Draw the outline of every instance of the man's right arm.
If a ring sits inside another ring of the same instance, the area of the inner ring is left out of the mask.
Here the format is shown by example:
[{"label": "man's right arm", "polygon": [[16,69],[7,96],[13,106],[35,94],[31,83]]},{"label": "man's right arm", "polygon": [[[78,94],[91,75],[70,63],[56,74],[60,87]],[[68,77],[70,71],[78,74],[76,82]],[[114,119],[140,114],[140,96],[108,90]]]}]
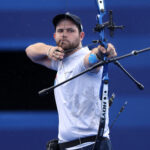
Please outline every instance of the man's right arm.
[{"label": "man's right arm", "polygon": [[64,54],[62,49],[60,47],[56,47],[52,46],[42,43],[36,43],[34,44],[33,44],[27,47],[26,49],[26,53],[29,58],[35,63],[37,63],[49,68],[51,64],[51,60],[55,60],[56,61],[62,59],[63,59]]}]

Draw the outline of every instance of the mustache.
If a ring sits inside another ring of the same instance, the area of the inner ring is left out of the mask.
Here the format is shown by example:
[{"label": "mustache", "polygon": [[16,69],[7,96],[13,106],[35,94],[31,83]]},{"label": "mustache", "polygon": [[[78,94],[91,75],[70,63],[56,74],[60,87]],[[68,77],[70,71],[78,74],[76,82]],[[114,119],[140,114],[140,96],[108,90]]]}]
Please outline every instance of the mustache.
[{"label": "mustache", "polygon": [[64,42],[68,42],[69,44],[69,40],[65,39],[60,40],[58,42],[58,46],[62,47],[60,46],[62,46]]}]

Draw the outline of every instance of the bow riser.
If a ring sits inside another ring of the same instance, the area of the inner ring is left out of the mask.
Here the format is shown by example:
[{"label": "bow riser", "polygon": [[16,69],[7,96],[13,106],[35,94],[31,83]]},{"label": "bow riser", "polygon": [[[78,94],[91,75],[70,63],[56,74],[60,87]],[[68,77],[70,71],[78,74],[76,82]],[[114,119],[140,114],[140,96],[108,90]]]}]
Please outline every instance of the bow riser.
[{"label": "bow riser", "polygon": [[[97,1],[98,11],[99,9],[99,14],[97,16],[97,20],[99,25],[102,25],[103,23],[103,18],[106,13],[105,10],[105,9],[104,5],[105,7],[104,2],[103,0],[95,0]],[[104,30],[101,30],[99,33],[99,40],[100,40],[102,45],[103,45],[106,49],[107,45],[105,41],[104,34]]]}]

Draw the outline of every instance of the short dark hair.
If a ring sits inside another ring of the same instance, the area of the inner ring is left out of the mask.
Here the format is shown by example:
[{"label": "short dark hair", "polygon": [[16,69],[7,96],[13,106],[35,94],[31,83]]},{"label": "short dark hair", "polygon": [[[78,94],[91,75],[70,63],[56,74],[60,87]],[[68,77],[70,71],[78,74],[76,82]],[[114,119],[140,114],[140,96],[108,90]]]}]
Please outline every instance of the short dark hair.
[{"label": "short dark hair", "polygon": [[56,30],[56,27],[60,21],[64,19],[68,19],[74,22],[74,23],[78,28],[81,33],[83,30],[82,24],[80,18],[79,17],[68,12],[64,14],[62,14],[56,15],[53,19],[53,24]]}]

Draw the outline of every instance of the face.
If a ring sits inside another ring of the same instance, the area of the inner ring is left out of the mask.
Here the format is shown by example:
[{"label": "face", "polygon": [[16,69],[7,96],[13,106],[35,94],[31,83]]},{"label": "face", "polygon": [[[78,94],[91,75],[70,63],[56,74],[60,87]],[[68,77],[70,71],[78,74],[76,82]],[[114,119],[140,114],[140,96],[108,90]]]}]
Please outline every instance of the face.
[{"label": "face", "polygon": [[57,46],[61,47],[65,50],[72,49],[74,49],[80,46],[82,39],[83,41],[84,36],[84,32],[79,32],[78,27],[70,20],[65,19],[65,20],[60,21],[56,28],[56,33],[55,31],[54,36]]}]

